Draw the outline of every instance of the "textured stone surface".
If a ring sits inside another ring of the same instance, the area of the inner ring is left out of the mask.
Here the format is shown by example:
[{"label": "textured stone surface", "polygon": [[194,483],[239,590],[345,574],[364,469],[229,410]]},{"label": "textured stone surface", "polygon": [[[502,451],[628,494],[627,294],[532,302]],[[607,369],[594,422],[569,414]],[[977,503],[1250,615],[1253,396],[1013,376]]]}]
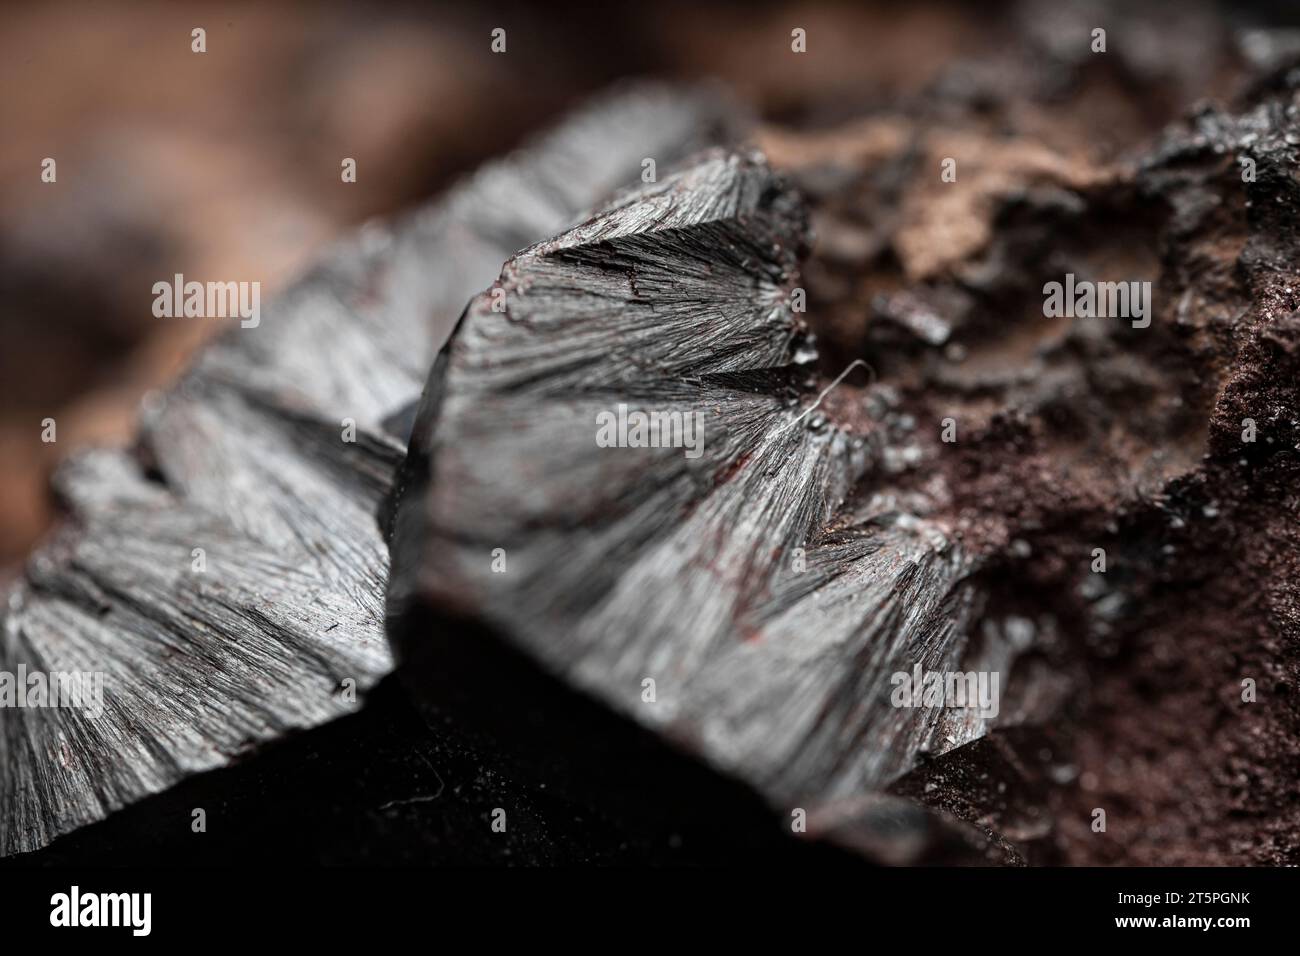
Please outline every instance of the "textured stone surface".
[{"label": "textured stone surface", "polygon": [[[136,449],[87,453],[65,466],[57,482],[71,514],[50,542],[35,553],[0,618],[0,670],[103,672],[107,711],[95,720],[70,709],[4,709],[0,720],[0,852],[26,851],[195,773],[226,765],[260,744],[344,714],[392,664],[381,626],[388,553],[375,516],[404,450],[403,412],[418,396],[429,363],[467,298],[488,283],[511,253],[564,227],[577,213],[636,176],[646,155],[667,163],[716,139],[728,120],[714,93],[651,87],[629,89],[596,103],[521,152],[486,167],[433,205],[390,226],[373,226],[340,247],[263,311],[258,327],[237,330],[210,348],[177,386],[145,407]],[[194,548],[203,548],[206,571],[195,571]]]},{"label": "textured stone surface", "polygon": [[[961,582],[970,569],[961,549],[934,525],[885,500],[849,502],[849,490],[867,475],[884,471],[886,416],[846,429],[830,423],[818,408],[813,341],[790,305],[806,231],[802,203],[758,156],[719,153],[601,210],[581,225],[510,260],[494,287],[472,301],[430,381],[416,427],[395,544],[390,600],[398,651],[440,665],[435,648],[470,640],[500,640],[522,650],[547,671],[753,786],[775,806],[818,813],[840,800],[882,787],[910,768],[921,751],[942,752],[979,735],[983,725],[970,712],[890,707],[891,673],[953,669],[960,658],[975,597]],[[699,447],[599,447],[598,416],[623,404],[632,412],[700,417],[704,438]],[[484,623],[494,636],[464,634],[455,622]],[[655,681],[655,701],[645,700],[645,680]]]}]

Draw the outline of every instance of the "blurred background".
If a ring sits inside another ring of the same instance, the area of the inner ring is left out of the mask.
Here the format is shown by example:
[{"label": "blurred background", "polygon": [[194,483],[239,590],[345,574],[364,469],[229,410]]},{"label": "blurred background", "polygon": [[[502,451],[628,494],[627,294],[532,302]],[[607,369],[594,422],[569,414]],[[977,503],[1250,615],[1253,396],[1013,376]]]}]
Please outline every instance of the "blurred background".
[{"label": "blurred background", "polygon": [[[1297,19],[1284,5],[987,3],[893,2],[850,4],[673,2],[558,9],[503,1],[472,6],[184,2],[46,3],[6,7],[0,39],[0,576],[13,573],[54,516],[47,480],[59,457],[86,443],[128,443],[140,397],[176,376],[198,346],[227,323],[154,318],[152,284],[180,272],[188,278],[257,281],[270,296],[325,243],[369,217],[386,215],[433,195],[483,160],[508,150],[581,99],[624,77],[721,78],[768,123],[771,147],[797,152],[812,132],[861,117],[890,116],[892,125],[872,127],[896,147],[915,124],[942,131],[949,115],[978,116],[1001,135],[1030,134],[1064,153],[1104,158],[1134,147],[1203,98],[1228,95],[1249,60],[1275,56],[1285,32],[1258,44],[1250,29]],[[1109,29],[1110,54],[1101,69],[1075,69],[1088,50],[1075,41],[1098,24]],[[790,55],[790,30],[807,29],[808,55]],[[342,158],[357,159],[358,182],[340,182]],[[507,29],[507,53],[490,52],[490,31]],[[58,443],[41,443],[41,421],[57,419]],[[206,29],[206,54],[190,52],[193,28]],[[57,182],[40,181],[44,157],[57,159]]]}]

